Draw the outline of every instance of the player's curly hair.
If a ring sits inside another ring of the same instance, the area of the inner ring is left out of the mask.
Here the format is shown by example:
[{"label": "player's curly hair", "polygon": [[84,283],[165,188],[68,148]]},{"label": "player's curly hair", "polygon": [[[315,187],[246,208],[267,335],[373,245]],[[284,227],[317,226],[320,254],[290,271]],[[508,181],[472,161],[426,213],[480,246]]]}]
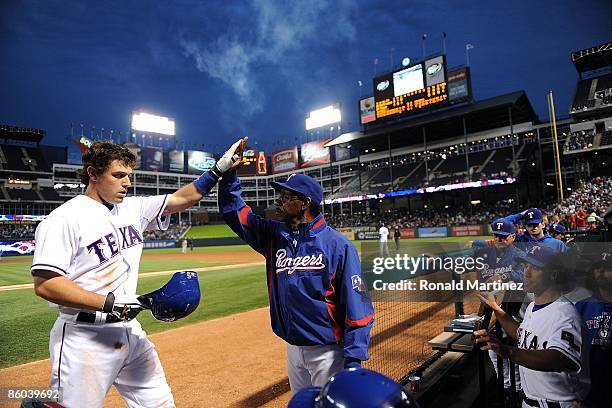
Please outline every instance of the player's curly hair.
[{"label": "player's curly hair", "polygon": [[89,176],[87,172],[88,167],[92,167],[94,175],[99,176],[106,171],[114,160],[118,160],[127,166],[133,168],[136,163],[136,156],[128,149],[124,146],[116,144],[111,141],[96,141],[91,146],[86,153],[82,155],[83,168],[81,171],[81,182],[87,186],[89,183]]}]

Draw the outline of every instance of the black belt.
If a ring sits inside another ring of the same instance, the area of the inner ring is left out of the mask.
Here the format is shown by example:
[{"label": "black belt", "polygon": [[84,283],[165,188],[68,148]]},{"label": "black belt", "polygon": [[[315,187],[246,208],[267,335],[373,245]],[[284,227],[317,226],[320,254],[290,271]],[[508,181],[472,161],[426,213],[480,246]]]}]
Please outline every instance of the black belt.
[{"label": "black belt", "polygon": [[96,320],[96,314],[94,313],[84,312],[80,312],[77,314],[76,321],[78,322],[89,323],[94,324]]},{"label": "black belt", "polygon": [[[532,407],[540,407],[538,401],[530,399],[529,398],[525,396],[523,400],[526,404]],[[545,407],[552,408],[561,408],[561,406],[558,402],[546,401],[544,403]]]}]

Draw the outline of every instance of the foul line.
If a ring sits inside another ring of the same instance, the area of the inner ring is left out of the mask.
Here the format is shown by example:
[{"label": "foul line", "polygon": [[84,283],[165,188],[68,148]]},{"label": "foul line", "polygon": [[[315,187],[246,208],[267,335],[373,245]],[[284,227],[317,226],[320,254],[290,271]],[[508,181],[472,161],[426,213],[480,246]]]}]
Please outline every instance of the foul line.
[{"label": "foul line", "polygon": [[[188,270],[198,272],[205,272],[229,269],[250,267],[255,266],[265,265],[265,261],[258,261],[260,262],[242,263],[240,264],[224,265],[188,269],[172,270],[156,272],[142,273],[139,274],[139,278],[169,275],[173,274],[177,272]],[[4,291],[8,291],[26,289],[33,289],[33,283],[29,283],[27,284],[20,284],[12,285],[0,286],[0,292]]]}]

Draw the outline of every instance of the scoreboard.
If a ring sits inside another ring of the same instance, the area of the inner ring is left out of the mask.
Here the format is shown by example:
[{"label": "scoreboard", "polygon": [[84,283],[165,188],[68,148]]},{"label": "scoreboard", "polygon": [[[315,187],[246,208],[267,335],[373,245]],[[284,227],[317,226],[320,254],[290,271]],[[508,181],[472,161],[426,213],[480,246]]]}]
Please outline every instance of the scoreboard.
[{"label": "scoreboard", "polygon": [[380,122],[400,118],[446,105],[449,101],[446,59],[444,55],[440,55],[419,63],[411,65],[375,78],[373,83],[374,87],[375,113],[376,121]]}]

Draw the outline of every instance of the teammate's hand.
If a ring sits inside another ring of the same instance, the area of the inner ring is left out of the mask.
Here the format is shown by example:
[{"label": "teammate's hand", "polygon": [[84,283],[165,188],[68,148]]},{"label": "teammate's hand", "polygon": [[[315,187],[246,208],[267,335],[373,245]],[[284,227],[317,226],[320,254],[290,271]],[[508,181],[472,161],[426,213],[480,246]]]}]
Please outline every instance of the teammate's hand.
[{"label": "teammate's hand", "polygon": [[116,296],[113,292],[109,292],[107,295],[103,310],[107,315],[106,322],[110,323],[122,321],[130,321],[136,317],[141,311],[148,307],[139,301],[136,295],[130,296]]},{"label": "teammate's hand", "polygon": [[510,351],[510,347],[504,344],[497,338],[486,330],[483,329],[472,332],[475,338],[475,343],[480,345],[480,350],[492,350],[496,353],[503,358],[508,358]]},{"label": "teammate's hand", "polygon": [[235,142],[224,154],[216,163],[211,171],[218,177],[220,177],[225,173],[231,170],[235,170],[242,165],[243,153],[248,137],[245,137]]},{"label": "teammate's hand", "polygon": [[500,311],[502,310],[498,303],[496,302],[495,297],[493,292],[477,292],[476,295],[482,302],[494,311]]}]

